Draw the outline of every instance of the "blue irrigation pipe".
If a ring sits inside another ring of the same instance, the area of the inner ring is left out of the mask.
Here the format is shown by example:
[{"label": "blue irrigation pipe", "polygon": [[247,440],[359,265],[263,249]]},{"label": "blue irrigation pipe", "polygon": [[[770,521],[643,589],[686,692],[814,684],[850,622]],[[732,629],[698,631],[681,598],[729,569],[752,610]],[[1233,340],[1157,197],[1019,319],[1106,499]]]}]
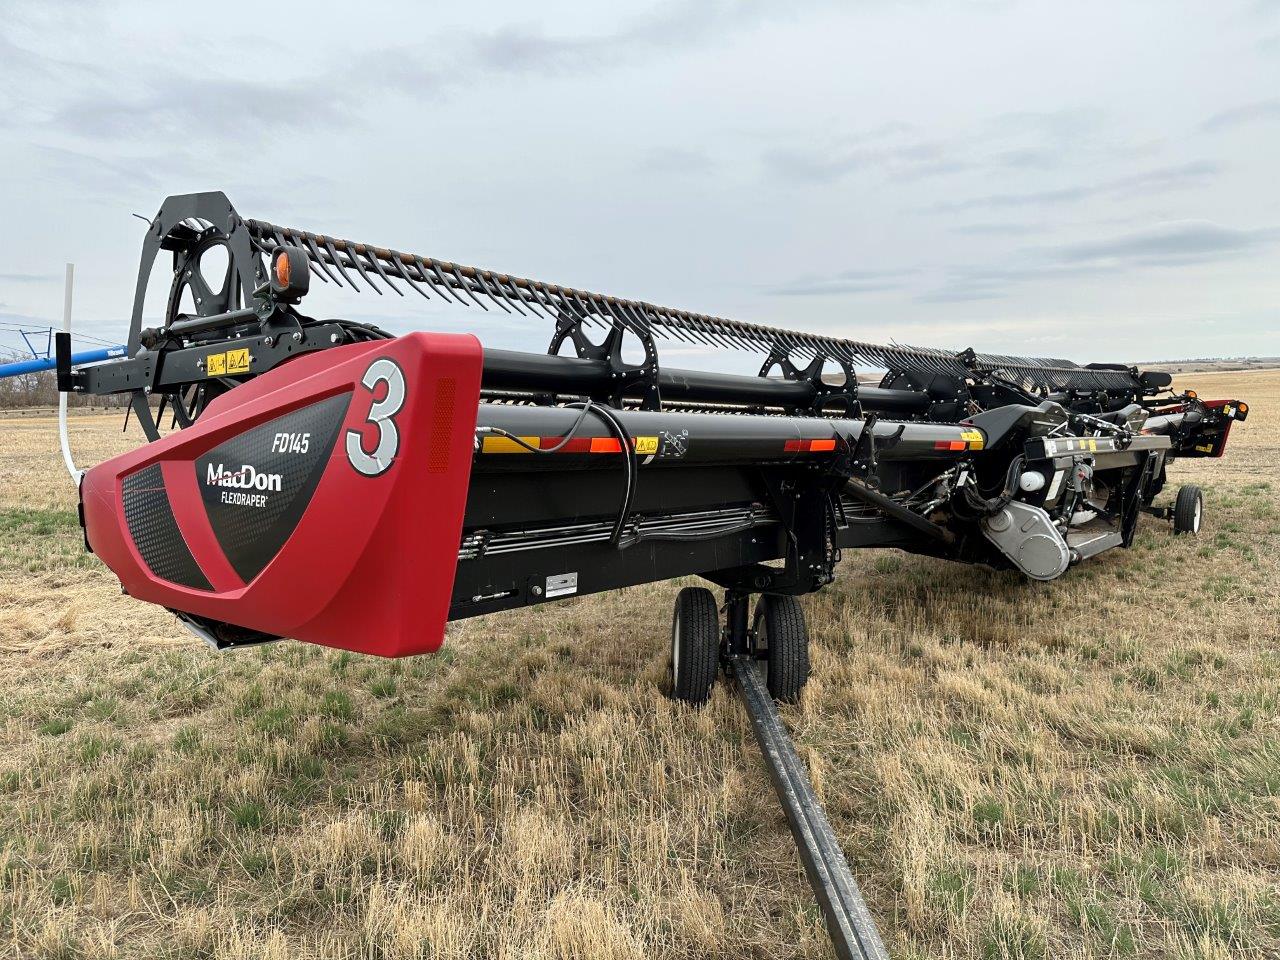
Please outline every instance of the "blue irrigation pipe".
[{"label": "blue irrigation pipe", "polygon": [[[52,369],[56,368],[56,357],[47,357],[0,364],[0,379]],[[70,359],[72,365],[98,362],[127,355],[124,345],[73,353]]]}]

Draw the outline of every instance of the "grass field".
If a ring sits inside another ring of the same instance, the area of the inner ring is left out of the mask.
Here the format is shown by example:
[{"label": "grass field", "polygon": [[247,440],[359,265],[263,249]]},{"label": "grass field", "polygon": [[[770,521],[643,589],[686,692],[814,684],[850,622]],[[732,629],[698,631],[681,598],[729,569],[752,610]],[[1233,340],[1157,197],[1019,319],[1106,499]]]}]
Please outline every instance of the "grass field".
[{"label": "grass field", "polygon": [[[661,695],[673,583],[574,600],[458,625],[441,656],[392,662],[289,643],[237,655],[213,655],[163,611],[122,597],[113,576],[84,551],[51,419],[0,421],[0,957],[297,958],[828,958],[831,950],[740,707],[724,688],[702,713],[673,705]],[[814,677],[801,704],[784,712],[894,956],[916,958],[1274,957],[1280,954],[1280,416],[1280,372],[1193,375],[1187,386],[1249,400],[1253,415],[1235,429],[1226,460],[1177,464],[1173,480],[1207,487],[1206,526],[1199,538],[1173,538],[1164,523],[1144,518],[1135,548],[1098,557],[1051,586],[889,551],[850,555],[835,587],[804,601],[814,642]],[[85,464],[137,444],[112,417],[77,419],[72,441]]]}]

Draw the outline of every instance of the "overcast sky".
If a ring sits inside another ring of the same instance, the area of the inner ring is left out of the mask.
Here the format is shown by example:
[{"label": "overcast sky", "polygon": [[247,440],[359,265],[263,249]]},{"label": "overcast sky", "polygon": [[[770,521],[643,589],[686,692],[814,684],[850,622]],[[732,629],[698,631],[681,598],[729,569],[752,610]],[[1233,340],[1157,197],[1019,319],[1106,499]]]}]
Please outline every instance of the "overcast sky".
[{"label": "overcast sky", "polygon": [[[1027,3],[477,2],[444,4],[116,3],[4,0],[0,8],[0,319],[60,317],[62,263],[77,263],[76,324],[98,336],[124,336],[144,224],[167,194],[221,188],[244,215],[560,283],[726,316],[866,339],[1099,361],[1280,353],[1280,2]],[[545,323],[367,293],[309,303],[313,312],[377,321],[395,329],[473,329],[487,344],[544,349]]]}]

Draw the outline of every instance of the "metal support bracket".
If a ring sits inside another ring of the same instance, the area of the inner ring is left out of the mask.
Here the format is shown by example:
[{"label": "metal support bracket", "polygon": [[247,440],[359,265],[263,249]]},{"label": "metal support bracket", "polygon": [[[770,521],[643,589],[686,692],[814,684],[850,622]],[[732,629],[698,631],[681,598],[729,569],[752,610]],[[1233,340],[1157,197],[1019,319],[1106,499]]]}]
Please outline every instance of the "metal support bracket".
[{"label": "metal support bracket", "polygon": [[[851,364],[846,360],[828,357],[819,351],[807,366],[799,369],[791,359],[791,350],[775,342],[759,373],[760,377],[769,377],[775,368],[781,371],[783,378],[790,381],[801,381],[810,384],[814,390],[813,400],[808,407],[789,409],[787,413],[802,412],[818,415],[833,407],[839,407],[841,414],[852,419],[861,416],[861,407],[857,399],[858,382]],[[844,380],[842,384],[829,384],[823,378],[823,370],[829,358],[840,366]]]},{"label": "metal support bracket", "polygon": [[1142,455],[1142,462],[1134,472],[1132,478],[1124,491],[1120,522],[1120,529],[1123,547],[1129,548],[1135,539],[1138,519],[1141,512],[1145,492],[1154,480],[1158,458],[1155,453],[1148,451]]},{"label": "metal support bracket", "polygon": [[[603,341],[598,344],[589,339],[582,328],[588,314],[581,312],[572,315],[560,310],[556,319],[556,329],[547,351],[550,356],[557,356],[566,340],[571,343],[578,358],[605,362],[609,369],[609,383],[599,396],[593,398],[607,401],[616,408],[621,408],[623,396],[638,385],[641,389],[641,410],[661,410],[661,399],[658,380],[658,359],[656,345],[646,325],[636,322],[623,325],[612,319],[599,321],[609,324]],[[621,356],[624,337],[629,333],[636,337],[644,351],[644,360],[638,364],[626,363]]]},{"label": "metal support bracket", "polygon": [[874,430],[880,417],[874,412],[866,415],[863,422],[862,430],[849,456],[849,468],[868,488],[878,488],[880,481],[878,476],[879,464],[877,457],[878,451],[881,447],[893,447],[905,433],[906,424],[899,424],[895,432],[886,437],[877,438]]}]

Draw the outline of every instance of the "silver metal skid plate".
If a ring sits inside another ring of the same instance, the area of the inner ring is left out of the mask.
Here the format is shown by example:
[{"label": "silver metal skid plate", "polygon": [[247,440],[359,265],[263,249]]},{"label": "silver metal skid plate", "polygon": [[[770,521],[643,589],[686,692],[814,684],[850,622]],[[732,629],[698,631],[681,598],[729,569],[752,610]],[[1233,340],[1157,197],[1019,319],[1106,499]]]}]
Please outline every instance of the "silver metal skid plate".
[{"label": "silver metal skid plate", "polygon": [[996,514],[982,521],[983,533],[1014,565],[1030,578],[1045,581],[1052,580],[1062,575],[1070,565],[1071,553],[1061,534],[1043,509],[1014,501]]}]

